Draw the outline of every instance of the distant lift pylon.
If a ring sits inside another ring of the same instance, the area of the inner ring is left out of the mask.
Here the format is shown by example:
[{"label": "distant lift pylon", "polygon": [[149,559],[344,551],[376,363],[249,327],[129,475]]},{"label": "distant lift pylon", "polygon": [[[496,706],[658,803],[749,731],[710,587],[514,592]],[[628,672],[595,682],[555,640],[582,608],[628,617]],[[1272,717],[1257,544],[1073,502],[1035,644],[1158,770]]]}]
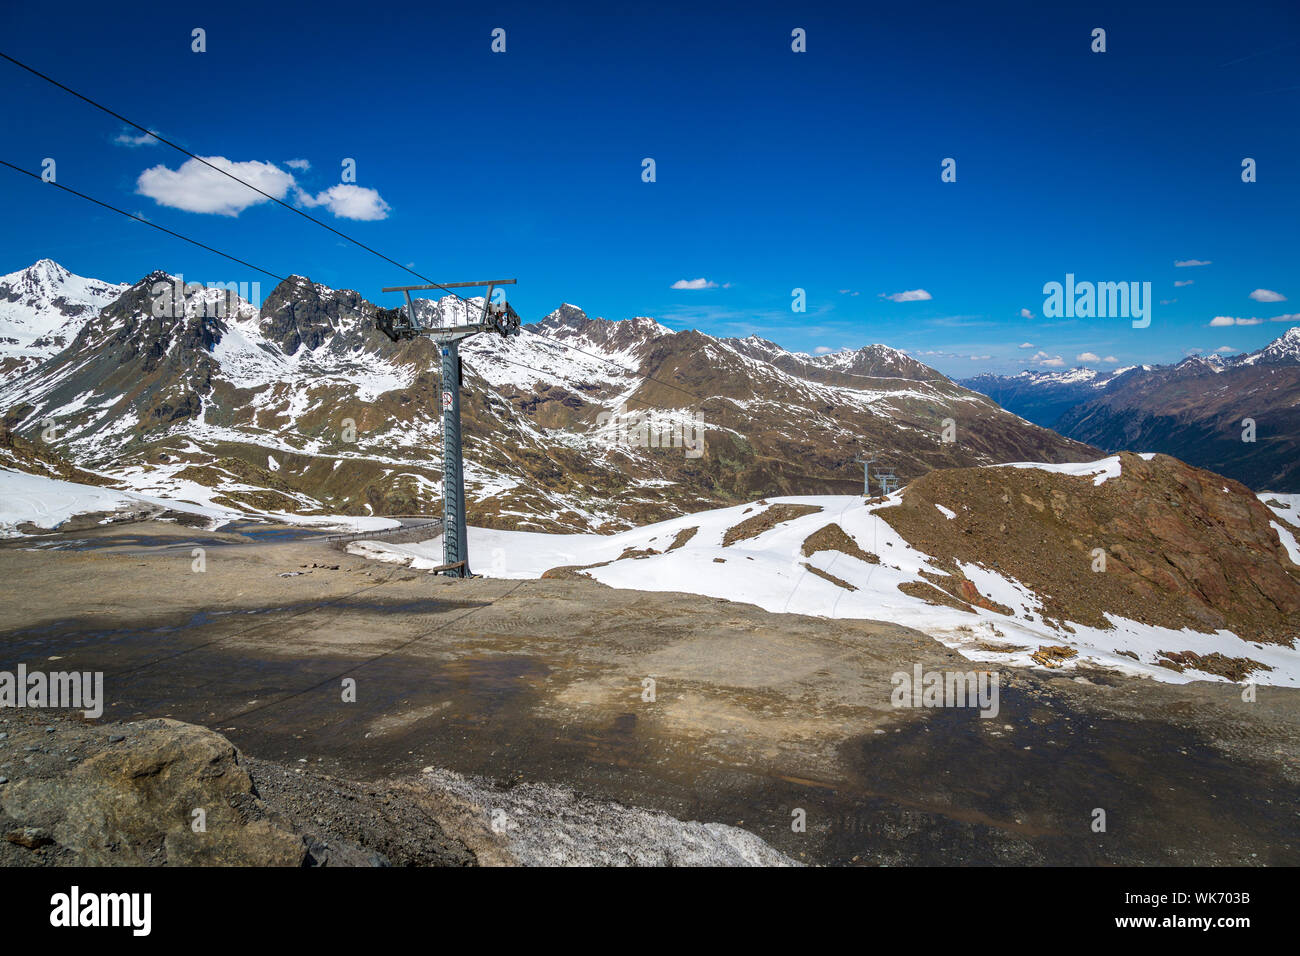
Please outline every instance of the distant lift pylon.
[{"label": "distant lift pylon", "polygon": [[[496,287],[516,284],[516,279],[497,280],[383,288],[382,293],[403,292],[406,300],[404,308],[380,309],[376,316],[376,327],[395,342],[426,335],[439,347],[441,358],[441,399],[443,419],[443,564],[433,571],[458,577],[470,577],[461,437],[460,392],[462,366],[459,353],[459,343],[473,334],[492,331],[506,337],[519,334],[520,318],[506,301],[492,302]],[[467,309],[468,323],[425,327],[417,316],[411,292],[481,287],[487,288],[482,309],[475,322]]]}]

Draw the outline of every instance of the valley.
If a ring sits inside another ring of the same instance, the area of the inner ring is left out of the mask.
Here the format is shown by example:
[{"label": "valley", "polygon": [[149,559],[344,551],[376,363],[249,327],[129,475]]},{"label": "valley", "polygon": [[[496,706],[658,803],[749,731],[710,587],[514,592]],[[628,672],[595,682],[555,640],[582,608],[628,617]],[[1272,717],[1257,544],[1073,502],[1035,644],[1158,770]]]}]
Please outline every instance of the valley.
[{"label": "valley", "polygon": [[1300,327],[1291,327],[1263,349],[1235,355],[1193,355],[1174,365],[1146,365],[1103,371],[1085,368],[1046,372],[1027,371],[1015,376],[982,375],[961,382],[1034,422],[1107,451],[1131,450],[1166,453],[1239,480],[1258,491],[1300,492],[1300,411]]}]

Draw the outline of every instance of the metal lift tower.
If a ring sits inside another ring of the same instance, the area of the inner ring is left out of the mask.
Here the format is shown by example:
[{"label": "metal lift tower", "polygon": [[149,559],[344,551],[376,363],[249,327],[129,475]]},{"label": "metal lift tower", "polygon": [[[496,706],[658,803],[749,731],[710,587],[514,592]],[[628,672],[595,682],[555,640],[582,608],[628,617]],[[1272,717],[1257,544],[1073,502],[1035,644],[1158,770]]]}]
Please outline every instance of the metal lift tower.
[{"label": "metal lift tower", "polygon": [[878,459],[873,457],[866,458],[860,457],[855,459],[855,463],[862,464],[864,468],[864,497],[871,497],[870,486],[870,473],[869,471],[870,465],[878,461]]},{"label": "metal lift tower", "polygon": [[[498,280],[384,288],[382,292],[402,292],[406,298],[405,308],[379,309],[376,318],[376,327],[395,342],[426,335],[438,346],[441,356],[441,400],[443,416],[443,540],[444,562],[434,572],[459,577],[470,577],[461,439],[460,392],[462,366],[458,347],[462,340],[480,332],[494,331],[505,337],[519,334],[520,318],[507,302],[492,303],[495,287],[516,284],[516,279]],[[467,324],[423,327],[415,311],[410,292],[486,287],[483,307],[475,322],[467,304]]]}]

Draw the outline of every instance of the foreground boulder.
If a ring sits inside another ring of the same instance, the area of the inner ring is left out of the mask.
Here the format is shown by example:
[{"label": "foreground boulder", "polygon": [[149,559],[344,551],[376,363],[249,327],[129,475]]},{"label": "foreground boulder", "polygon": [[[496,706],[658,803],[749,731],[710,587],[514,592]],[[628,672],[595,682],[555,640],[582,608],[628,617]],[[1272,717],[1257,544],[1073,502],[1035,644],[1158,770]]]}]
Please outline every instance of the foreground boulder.
[{"label": "foreground boulder", "polygon": [[[307,862],[307,847],[300,835],[268,817],[235,747],[222,736],[204,728],[165,718],[122,725],[95,726],[62,721],[48,729],[29,724],[23,738],[41,742],[23,745],[18,763],[27,775],[0,787],[0,827],[4,832],[4,862],[85,865],[211,865],[300,866]],[[40,860],[12,857],[41,851]]]}]

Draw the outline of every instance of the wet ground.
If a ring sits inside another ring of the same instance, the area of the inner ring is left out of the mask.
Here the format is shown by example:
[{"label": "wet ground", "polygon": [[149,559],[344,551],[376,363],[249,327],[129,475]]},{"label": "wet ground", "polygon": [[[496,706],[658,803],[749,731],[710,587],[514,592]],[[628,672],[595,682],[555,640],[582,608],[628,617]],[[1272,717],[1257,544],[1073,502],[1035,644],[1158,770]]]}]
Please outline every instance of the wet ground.
[{"label": "wet ground", "polygon": [[[1090,671],[1088,684],[1050,672],[1001,669],[1000,713],[990,721],[969,708],[897,709],[890,705],[893,672],[975,668],[921,633],[887,624],[768,614],[750,606],[686,595],[614,591],[584,580],[456,581],[365,562],[312,539],[238,542],[209,553],[205,572],[193,573],[186,545],[194,530],[151,524],[96,533],[94,550],[1,550],[0,669],[103,670],[110,719],[167,716],[212,727],[256,757],[360,779],[404,778],[430,765],[502,781],[565,784],[589,795],[749,829],[794,858],[817,863],[906,864],[1060,863],[1300,864],[1300,692],[1262,688],[1249,704],[1234,684],[1169,685]],[[344,699],[347,680],[355,680],[355,703]],[[142,537],[163,540],[134,554]]]}]

